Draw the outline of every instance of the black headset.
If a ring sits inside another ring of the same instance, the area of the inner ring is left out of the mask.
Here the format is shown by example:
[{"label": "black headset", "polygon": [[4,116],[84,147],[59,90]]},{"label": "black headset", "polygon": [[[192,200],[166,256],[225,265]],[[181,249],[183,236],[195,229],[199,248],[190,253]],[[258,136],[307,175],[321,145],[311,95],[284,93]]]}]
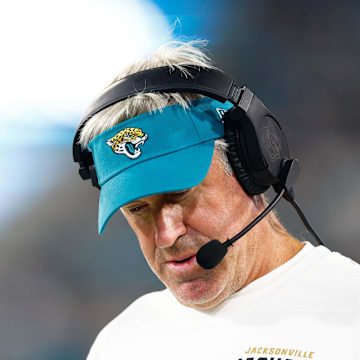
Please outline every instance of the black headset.
[{"label": "black headset", "polygon": [[80,164],[79,174],[84,179],[91,178],[94,186],[99,187],[97,179],[91,152],[82,148],[78,143],[81,130],[85,124],[93,115],[117,102],[133,96],[141,92],[187,92],[201,94],[215,99],[222,102],[230,101],[235,106],[224,114],[223,118],[226,141],[229,145],[228,152],[229,161],[238,180],[247,194],[252,195],[264,193],[270,186],[279,182],[284,161],[290,159],[289,151],[285,136],[279,124],[274,116],[258,98],[246,87],[240,87],[229,77],[219,70],[209,70],[187,67],[187,71],[192,75],[185,76],[177,69],[172,71],[167,67],[159,67],[130,75],[114,83],[104,90],[88,108],[77,130],[73,144],[73,151],[74,161]]},{"label": "black headset", "polygon": [[177,68],[171,69],[166,66],[143,71],[130,75],[115,82],[108,87],[94,100],[85,113],[76,132],[73,143],[73,153],[74,161],[79,163],[79,173],[83,180],[91,178],[93,185],[100,189],[98,182],[91,152],[86,149],[82,149],[79,143],[80,133],[85,124],[91,117],[107,107],[140,93],[156,92],[161,93],[176,92],[201,94],[224,103],[229,100],[234,106],[223,115],[225,139],[228,144],[228,158],[235,175],[245,192],[249,195],[256,195],[264,193],[271,185],[279,196],[270,204],[266,212],[256,223],[262,219],[276,204],[283,195],[293,205],[308,229],[319,242],[323,244],[318,236],[307,221],[295,201],[292,187],[299,173],[299,167],[297,159],[291,159],[287,142],[281,127],[275,117],[259,99],[245,86],[239,87],[234,80],[219,70],[187,66],[186,75]]}]

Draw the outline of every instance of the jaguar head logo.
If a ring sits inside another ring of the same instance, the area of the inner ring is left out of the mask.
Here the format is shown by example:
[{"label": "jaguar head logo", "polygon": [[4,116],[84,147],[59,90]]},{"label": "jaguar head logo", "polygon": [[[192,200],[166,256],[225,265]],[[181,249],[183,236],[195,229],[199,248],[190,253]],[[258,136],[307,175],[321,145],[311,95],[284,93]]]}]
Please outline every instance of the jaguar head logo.
[{"label": "jaguar head logo", "polygon": [[126,128],[119,132],[110,139],[106,141],[106,144],[111,147],[113,152],[117,154],[122,154],[126,155],[129,159],[135,159],[139,157],[141,153],[140,145],[144,145],[145,141],[148,139],[148,135],[143,132],[141,128]]}]

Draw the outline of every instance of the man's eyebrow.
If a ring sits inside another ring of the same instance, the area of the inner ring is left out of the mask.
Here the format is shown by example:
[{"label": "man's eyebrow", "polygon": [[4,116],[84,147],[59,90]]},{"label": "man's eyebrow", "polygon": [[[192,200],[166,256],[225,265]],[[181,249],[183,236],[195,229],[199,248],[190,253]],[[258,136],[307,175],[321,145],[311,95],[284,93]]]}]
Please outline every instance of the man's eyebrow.
[{"label": "man's eyebrow", "polygon": [[138,205],[139,203],[140,201],[141,203],[141,199],[136,199],[138,200],[135,200],[126,204],[121,207],[121,208],[135,206],[133,205]]},{"label": "man's eyebrow", "polygon": [[[197,187],[195,186],[193,187],[181,190],[173,191],[165,193],[157,194],[158,195],[175,195],[181,193],[185,193]],[[120,209],[124,208],[128,208],[132,206],[137,205],[142,202],[146,201],[145,198],[140,198],[123,205]],[[155,195],[151,195],[149,196],[153,196]]]}]

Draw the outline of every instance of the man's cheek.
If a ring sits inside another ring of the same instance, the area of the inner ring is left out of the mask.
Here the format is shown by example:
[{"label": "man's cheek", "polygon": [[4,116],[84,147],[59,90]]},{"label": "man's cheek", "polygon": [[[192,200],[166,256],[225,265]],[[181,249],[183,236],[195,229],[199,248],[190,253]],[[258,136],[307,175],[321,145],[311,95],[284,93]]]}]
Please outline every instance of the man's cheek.
[{"label": "man's cheek", "polygon": [[147,260],[148,261],[152,263],[154,262],[155,254],[155,249],[154,245],[149,242],[149,239],[142,239],[138,237],[141,250],[142,250],[143,254]]},{"label": "man's cheek", "polygon": [[210,207],[206,206],[199,201],[199,202],[190,208],[185,208],[184,211],[185,214],[184,219],[187,224],[188,225],[201,233],[206,233],[215,225],[215,221],[217,218],[213,215]]}]

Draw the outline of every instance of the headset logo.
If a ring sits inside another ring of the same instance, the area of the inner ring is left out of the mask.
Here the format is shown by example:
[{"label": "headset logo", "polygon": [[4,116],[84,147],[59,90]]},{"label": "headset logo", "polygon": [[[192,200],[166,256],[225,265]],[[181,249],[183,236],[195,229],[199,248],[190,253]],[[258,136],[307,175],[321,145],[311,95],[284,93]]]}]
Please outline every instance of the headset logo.
[{"label": "headset logo", "polygon": [[222,122],[224,121],[222,119],[226,112],[226,110],[221,108],[216,108],[216,110]]},{"label": "headset logo", "polygon": [[271,120],[268,120],[268,124],[264,128],[264,130],[262,138],[262,143],[267,152],[268,155],[271,161],[273,162],[279,159],[280,159],[281,149],[281,141],[279,137]]}]

